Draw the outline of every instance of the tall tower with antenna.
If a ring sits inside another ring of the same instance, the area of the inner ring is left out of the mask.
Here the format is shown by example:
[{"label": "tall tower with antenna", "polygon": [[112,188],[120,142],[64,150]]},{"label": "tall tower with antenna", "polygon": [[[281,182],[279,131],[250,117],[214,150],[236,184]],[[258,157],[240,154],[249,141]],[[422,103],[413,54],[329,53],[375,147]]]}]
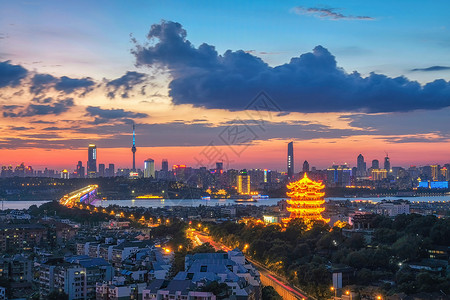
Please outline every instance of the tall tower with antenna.
[{"label": "tall tower with antenna", "polygon": [[133,144],[131,148],[131,150],[133,154],[133,161],[132,172],[136,172],[135,163],[135,154],[137,150],[136,151],[135,138],[135,124],[133,124]]}]

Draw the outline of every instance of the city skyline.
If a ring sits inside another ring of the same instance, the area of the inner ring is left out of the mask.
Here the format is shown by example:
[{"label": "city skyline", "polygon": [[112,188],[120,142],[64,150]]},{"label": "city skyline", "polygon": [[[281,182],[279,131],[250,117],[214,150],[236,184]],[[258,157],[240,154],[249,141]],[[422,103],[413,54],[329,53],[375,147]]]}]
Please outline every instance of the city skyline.
[{"label": "city skyline", "polygon": [[[368,6],[345,0],[338,5],[328,0],[320,7],[310,0],[302,4],[261,2],[256,4],[227,5],[217,2],[202,6],[176,3],[185,9],[178,13],[156,2],[125,4],[119,1],[94,3],[89,13],[76,4],[55,1],[22,3],[1,2],[0,19],[0,104],[3,108],[0,123],[0,165],[16,165],[24,162],[37,168],[48,166],[58,169],[75,168],[77,161],[86,162],[85,148],[92,143],[99,148],[98,163],[114,163],[117,167],[132,168],[130,157],[131,124],[135,123],[139,149],[136,153],[136,168],[143,168],[143,161],[150,157],[157,162],[167,158],[171,164],[196,165],[200,154],[211,144],[229,157],[230,169],[265,168],[286,170],[286,144],[292,140],[296,144],[294,168],[301,171],[303,160],[319,168],[328,168],[332,163],[354,165],[355,157],[361,152],[368,161],[377,159],[382,163],[387,151],[393,166],[444,164],[448,161],[450,75],[448,41],[450,22],[444,12],[450,5],[444,1],[424,4],[417,1],[410,2],[407,10],[424,12],[416,17],[404,13],[405,8],[400,4],[384,1]],[[261,117],[252,105],[263,90],[272,112]],[[239,127],[252,134],[241,141],[225,139],[225,134]],[[217,11],[232,15],[233,25]]]}]

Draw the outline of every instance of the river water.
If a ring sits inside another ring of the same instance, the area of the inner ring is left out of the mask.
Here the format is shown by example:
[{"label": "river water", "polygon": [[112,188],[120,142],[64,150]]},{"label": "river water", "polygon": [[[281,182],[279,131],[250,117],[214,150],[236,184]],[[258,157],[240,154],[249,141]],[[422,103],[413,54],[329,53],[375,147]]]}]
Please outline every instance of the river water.
[{"label": "river water", "polygon": [[[142,199],[140,200],[115,200],[97,201],[93,204],[99,207],[106,207],[110,205],[115,205],[133,207],[152,207],[189,206],[195,207],[202,205],[212,206],[219,205],[228,205],[237,204],[234,199],[213,199],[209,200],[193,199]],[[384,199],[389,200],[395,200],[404,199],[413,202],[450,202],[450,195],[445,196],[408,197],[382,197],[360,198],[337,198],[339,197],[326,198],[327,201],[339,200],[364,201],[369,201],[378,202]],[[3,201],[0,208],[5,209],[27,209],[34,204],[38,206],[49,201]],[[277,202],[286,198],[270,198],[268,199],[259,199],[258,202],[244,202],[238,204],[245,205],[252,205],[261,206],[265,205],[269,206],[278,204]]]}]

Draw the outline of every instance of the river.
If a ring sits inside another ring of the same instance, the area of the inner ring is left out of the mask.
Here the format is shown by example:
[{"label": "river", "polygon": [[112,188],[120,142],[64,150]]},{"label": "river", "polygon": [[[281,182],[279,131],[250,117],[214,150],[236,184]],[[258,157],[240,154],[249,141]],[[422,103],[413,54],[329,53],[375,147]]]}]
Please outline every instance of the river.
[{"label": "river", "polygon": [[[150,207],[185,206],[196,206],[205,205],[209,206],[222,205],[228,205],[237,204],[234,199],[213,199],[209,200],[193,199],[142,199],[140,200],[116,200],[96,201],[93,205],[100,207],[106,207],[110,205],[115,205],[133,207]],[[379,202],[384,199],[389,200],[395,200],[404,199],[413,202],[450,202],[450,195],[445,196],[435,196],[413,197],[381,197],[359,198],[337,198],[339,197],[326,198],[327,201],[340,200],[349,200],[353,201],[357,200]],[[27,209],[34,204],[38,206],[49,201],[3,201],[0,208],[5,209]],[[278,204],[276,203],[284,198],[271,198],[267,199],[261,199],[256,202],[249,202],[239,203],[242,205],[270,206]]]}]

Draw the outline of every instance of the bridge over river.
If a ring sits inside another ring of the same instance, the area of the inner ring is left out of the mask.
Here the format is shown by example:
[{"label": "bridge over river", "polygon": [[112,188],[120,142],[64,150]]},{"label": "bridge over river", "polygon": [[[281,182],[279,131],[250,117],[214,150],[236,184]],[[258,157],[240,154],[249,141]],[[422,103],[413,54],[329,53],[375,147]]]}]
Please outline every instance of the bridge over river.
[{"label": "bridge over river", "polygon": [[60,204],[64,205],[68,207],[73,207],[75,203],[83,203],[90,204],[95,200],[97,199],[97,193],[98,185],[89,185],[85,187],[65,195],[59,200]]}]

